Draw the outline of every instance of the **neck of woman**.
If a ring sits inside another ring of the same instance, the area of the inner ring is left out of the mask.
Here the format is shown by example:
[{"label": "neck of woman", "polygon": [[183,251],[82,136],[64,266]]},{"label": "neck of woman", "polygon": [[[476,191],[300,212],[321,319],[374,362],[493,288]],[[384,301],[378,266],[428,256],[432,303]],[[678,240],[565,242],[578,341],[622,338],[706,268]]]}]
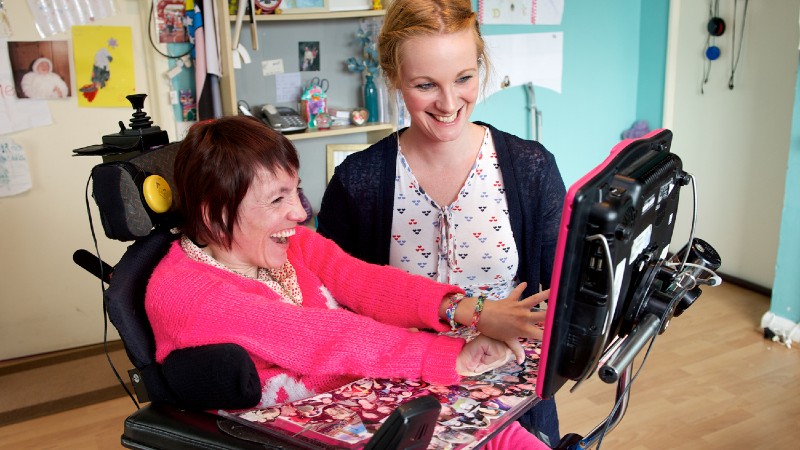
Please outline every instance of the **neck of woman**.
[{"label": "neck of woman", "polygon": [[458,193],[464,185],[467,178],[481,148],[485,131],[483,127],[470,123],[456,140],[444,142],[424,139],[424,135],[411,133],[412,129],[407,130],[401,137],[401,150],[415,177],[428,196],[440,206],[449,205],[456,200]]},{"label": "neck of woman", "polygon": [[209,243],[209,245],[202,249],[215,260],[229,269],[234,272],[249,278],[253,278],[254,279],[258,277],[258,267],[250,265],[239,263],[234,259],[230,257],[229,253],[222,248]]},{"label": "neck of woman", "polygon": [[483,134],[483,127],[469,123],[457,139],[450,141],[437,141],[429,139],[422,133],[417,130],[412,126],[401,135],[400,143],[403,154],[410,164],[416,162],[434,171],[445,170],[453,170],[462,166],[470,167],[474,162],[481,145]]}]

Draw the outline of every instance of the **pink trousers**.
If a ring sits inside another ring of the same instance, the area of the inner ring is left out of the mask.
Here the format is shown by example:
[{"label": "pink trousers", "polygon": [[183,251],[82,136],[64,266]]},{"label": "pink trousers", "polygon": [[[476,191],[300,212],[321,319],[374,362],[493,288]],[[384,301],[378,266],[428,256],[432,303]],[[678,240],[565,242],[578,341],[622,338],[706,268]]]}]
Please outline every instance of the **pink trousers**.
[{"label": "pink trousers", "polygon": [[506,450],[510,449],[541,450],[550,450],[550,448],[525,429],[516,420],[513,423],[505,428],[486,444],[483,448],[487,450]]}]

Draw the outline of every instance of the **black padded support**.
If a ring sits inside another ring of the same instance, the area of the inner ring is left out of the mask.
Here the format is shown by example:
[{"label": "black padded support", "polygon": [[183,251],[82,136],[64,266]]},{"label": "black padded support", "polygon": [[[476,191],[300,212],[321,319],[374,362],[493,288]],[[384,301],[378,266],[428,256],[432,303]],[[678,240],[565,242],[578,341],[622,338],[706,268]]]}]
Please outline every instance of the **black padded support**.
[{"label": "black padded support", "polygon": [[162,373],[167,383],[180,401],[181,405],[200,410],[221,409],[229,410],[250,408],[256,405],[261,397],[261,386],[257,371],[251,358],[241,346],[233,344],[214,344],[204,346],[175,350],[168,355],[162,364]]},{"label": "black padded support", "polygon": [[262,450],[271,448],[292,450],[300,448],[279,440],[270,438],[261,432],[261,442],[254,442],[229,435],[220,430],[216,422],[221,418],[208,413],[186,410],[182,410],[168,404],[157,403],[148,405],[136,411],[125,420],[121,442],[124,447],[134,449],[167,449],[171,450],[220,449],[234,449],[243,450],[258,449]]},{"label": "black padded support", "polygon": [[168,251],[170,243],[176,238],[167,230],[156,229],[147,236],[134,242],[123,255],[119,262],[115,267],[109,288],[105,291],[104,296],[110,320],[118,331],[125,345],[126,352],[131,361],[141,372],[150,398],[156,400],[175,401],[174,395],[159,376],[159,370],[155,362],[155,347],[153,333],[146,315],[143,301],[147,282],[155,267]]}]

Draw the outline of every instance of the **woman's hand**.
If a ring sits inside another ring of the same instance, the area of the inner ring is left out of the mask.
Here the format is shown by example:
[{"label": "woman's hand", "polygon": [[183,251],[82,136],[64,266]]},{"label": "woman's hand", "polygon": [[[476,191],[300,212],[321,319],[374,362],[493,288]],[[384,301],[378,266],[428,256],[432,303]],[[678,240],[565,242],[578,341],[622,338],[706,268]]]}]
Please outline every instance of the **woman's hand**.
[{"label": "woman's hand", "polygon": [[528,338],[541,340],[543,333],[541,328],[535,324],[545,321],[546,312],[534,309],[541,303],[548,298],[549,290],[542,291],[523,300],[519,300],[527,284],[521,282],[506,299],[495,301],[486,301],[477,329],[484,335],[506,343],[513,349],[513,343],[519,345],[517,338]]},{"label": "woman's hand", "polygon": [[[472,376],[480,374],[501,366],[510,361],[515,355],[512,351],[505,343],[495,340],[483,335],[479,335],[464,346],[457,358],[456,365],[456,370],[459,375],[464,376]],[[523,348],[517,343],[521,351]],[[520,355],[516,355],[518,362]],[[524,360],[524,351],[521,358]]]}]

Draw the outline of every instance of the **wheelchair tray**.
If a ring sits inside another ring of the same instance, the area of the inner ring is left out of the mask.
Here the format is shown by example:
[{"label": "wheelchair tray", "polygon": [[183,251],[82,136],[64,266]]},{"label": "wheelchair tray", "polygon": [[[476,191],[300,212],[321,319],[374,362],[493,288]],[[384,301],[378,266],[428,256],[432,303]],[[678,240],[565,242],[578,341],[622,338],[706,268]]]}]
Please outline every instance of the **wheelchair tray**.
[{"label": "wheelchair tray", "polygon": [[219,412],[222,416],[259,430],[264,433],[310,448],[328,449],[333,448],[356,449],[363,448],[395,409],[400,405],[423,396],[434,396],[441,404],[441,410],[428,448],[469,449],[478,447],[540,400],[535,393],[535,381],[537,376],[540,347],[540,342],[524,342],[527,360],[521,365],[512,361],[498,368],[480,375],[463,378],[459,384],[448,386],[435,385],[418,380],[362,378],[336,389],[310,398],[271,407],[231,413]]}]

